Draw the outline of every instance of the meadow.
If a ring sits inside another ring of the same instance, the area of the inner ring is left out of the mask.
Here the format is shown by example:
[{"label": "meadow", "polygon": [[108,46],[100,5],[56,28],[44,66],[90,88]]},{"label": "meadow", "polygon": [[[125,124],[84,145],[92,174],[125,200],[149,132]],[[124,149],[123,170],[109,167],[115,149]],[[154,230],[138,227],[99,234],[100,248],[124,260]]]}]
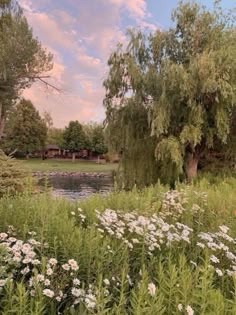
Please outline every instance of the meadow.
[{"label": "meadow", "polygon": [[96,195],[87,200],[74,203],[61,199],[53,199],[47,191],[38,195],[32,195],[29,187],[24,193],[14,197],[6,196],[0,200],[0,259],[1,263],[0,274],[0,314],[101,314],[213,314],[236,314],[236,195],[235,191],[236,179],[228,178],[211,181],[205,177],[193,185],[180,184],[172,191],[160,184],[140,191],[135,189],[129,192],[114,192],[106,197]]}]

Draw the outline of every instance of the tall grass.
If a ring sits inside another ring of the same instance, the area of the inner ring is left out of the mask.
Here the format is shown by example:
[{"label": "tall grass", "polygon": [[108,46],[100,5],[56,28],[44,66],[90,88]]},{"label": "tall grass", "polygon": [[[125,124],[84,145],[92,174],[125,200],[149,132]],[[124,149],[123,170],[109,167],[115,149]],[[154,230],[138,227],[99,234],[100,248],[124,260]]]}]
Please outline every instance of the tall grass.
[{"label": "tall grass", "polygon": [[[46,276],[47,262],[52,257],[57,259],[60,264],[65,264],[70,259],[76,260],[79,266],[77,274],[65,274],[61,268],[50,277],[54,292],[56,287],[63,287],[63,294],[68,293],[61,303],[43,293],[45,288],[38,283],[34,297],[30,293],[32,289],[29,285],[29,276],[21,274],[23,262],[14,267],[13,275],[0,289],[0,314],[138,314],[192,314],[191,309],[196,314],[236,314],[236,273],[230,271],[229,262],[219,250],[213,251],[210,247],[200,248],[197,244],[200,232],[209,232],[216,233],[222,225],[230,228],[228,233],[233,240],[227,243],[231,252],[235,254],[236,222],[236,179],[226,178],[218,183],[203,179],[192,186],[177,184],[177,197],[173,203],[167,198],[172,198],[168,188],[160,185],[139,191],[135,189],[130,192],[115,192],[106,197],[96,195],[87,200],[74,203],[61,199],[53,199],[48,192],[36,195],[27,192],[14,197],[6,196],[0,200],[0,232],[7,232],[10,226],[14,226],[14,237],[27,242],[32,236],[28,233],[34,231],[36,234],[35,239],[41,244],[36,251],[41,264],[33,268],[31,277],[37,277],[38,272]],[[166,233],[160,249],[150,251],[146,243],[147,234],[138,235],[126,229],[121,239],[116,236],[118,220],[106,225],[104,221],[110,212],[106,209],[111,209],[118,214],[120,222],[125,222],[125,214],[130,213],[140,220],[151,218],[155,215],[169,225],[174,225],[177,221],[192,230],[189,241],[179,240],[168,245]],[[80,288],[86,290],[87,297],[90,293],[96,298],[95,306],[89,308],[89,302],[84,298],[75,305],[71,292],[73,276],[81,281]],[[2,268],[0,268],[0,280],[6,279],[11,267],[7,265],[7,256],[3,240],[0,245],[0,256]],[[211,260],[213,253],[221,261],[215,265]],[[140,243],[132,243],[135,234]],[[216,271],[217,267],[224,274],[220,277]],[[113,232],[109,232],[110,227]]]}]

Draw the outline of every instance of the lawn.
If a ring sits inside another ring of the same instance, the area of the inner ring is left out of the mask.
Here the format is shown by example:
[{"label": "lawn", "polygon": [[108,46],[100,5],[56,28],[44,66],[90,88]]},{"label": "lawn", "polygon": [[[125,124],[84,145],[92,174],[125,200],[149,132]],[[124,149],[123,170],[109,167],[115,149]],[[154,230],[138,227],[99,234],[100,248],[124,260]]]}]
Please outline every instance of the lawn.
[{"label": "lawn", "polygon": [[97,173],[104,172],[112,172],[112,171],[117,169],[117,164],[113,163],[105,163],[99,164],[94,161],[77,161],[73,163],[71,160],[47,160],[35,159],[31,159],[29,160],[22,160],[21,163],[32,171],[51,172],[55,171],[58,172],[99,172]]}]

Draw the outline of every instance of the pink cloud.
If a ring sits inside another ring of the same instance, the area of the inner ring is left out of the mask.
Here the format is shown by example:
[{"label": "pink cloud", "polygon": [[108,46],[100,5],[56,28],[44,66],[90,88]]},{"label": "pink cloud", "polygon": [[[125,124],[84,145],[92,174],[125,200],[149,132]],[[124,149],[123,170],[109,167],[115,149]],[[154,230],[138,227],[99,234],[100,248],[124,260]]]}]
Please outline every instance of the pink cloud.
[{"label": "pink cloud", "polygon": [[144,28],[155,29],[154,25],[146,21],[148,14],[146,1],[142,0],[88,0],[84,1],[72,0],[65,0],[65,4],[70,6],[70,11],[61,6],[59,2],[55,2],[51,0],[42,0],[38,1],[26,0],[18,0],[23,8],[29,23],[33,28],[34,33],[41,41],[54,55],[54,67],[50,74],[49,82],[63,90],[61,94],[47,88],[43,85],[39,83],[35,83],[32,87],[24,92],[24,96],[31,99],[40,112],[47,110],[52,114],[55,126],[60,127],[67,125],[69,121],[77,119],[83,122],[94,120],[101,121],[105,116],[102,104],[105,92],[103,88],[102,83],[105,78],[107,70],[106,64],[108,56],[115,48],[118,42],[126,43],[125,31],[121,29],[122,14],[125,12],[139,25]]},{"label": "pink cloud", "polygon": [[110,0],[110,2],[121,7],[123,7],[129,11],[130,15],[135,17],[138,18],[143,18],[146,16],[147,12],[147,8],[145,0],[128,0],[130,1],[124,0]]}]

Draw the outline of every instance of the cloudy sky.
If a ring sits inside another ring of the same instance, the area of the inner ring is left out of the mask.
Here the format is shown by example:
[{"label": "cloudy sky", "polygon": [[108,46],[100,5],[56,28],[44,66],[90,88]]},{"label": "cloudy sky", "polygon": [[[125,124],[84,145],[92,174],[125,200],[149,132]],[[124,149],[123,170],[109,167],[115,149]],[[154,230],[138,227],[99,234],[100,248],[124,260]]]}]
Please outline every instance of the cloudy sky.
[{"label": "cloudy sky", "polygon": [[[54,0],[19,0],[29,23],[33,28],[34,33],[48,50],[54,54],[54,68],[51,74],[51,82],[63,90],[60,94],[47,89],[42,85],[37,83],[23,93],[25,97],[31,99],[40,112],[47,111],[51,113],[56,127],[63,127],[71,120],[78,120],[82,122],[95,121],[102,121],[104,117],[104,110],[102,104],[104,93],[102,83],[106,76],[107,71],[106,62],[108,57],[118,42],[125,42],[126,28],[138,26],[152,31],[158,28],[166,28],[171,24],[170,16],[172,10],[179,0]],[[231,6],[236,0],[222,0],[224,7]],[[214,0],[201,0],[201,2],[209,6]]]}]

